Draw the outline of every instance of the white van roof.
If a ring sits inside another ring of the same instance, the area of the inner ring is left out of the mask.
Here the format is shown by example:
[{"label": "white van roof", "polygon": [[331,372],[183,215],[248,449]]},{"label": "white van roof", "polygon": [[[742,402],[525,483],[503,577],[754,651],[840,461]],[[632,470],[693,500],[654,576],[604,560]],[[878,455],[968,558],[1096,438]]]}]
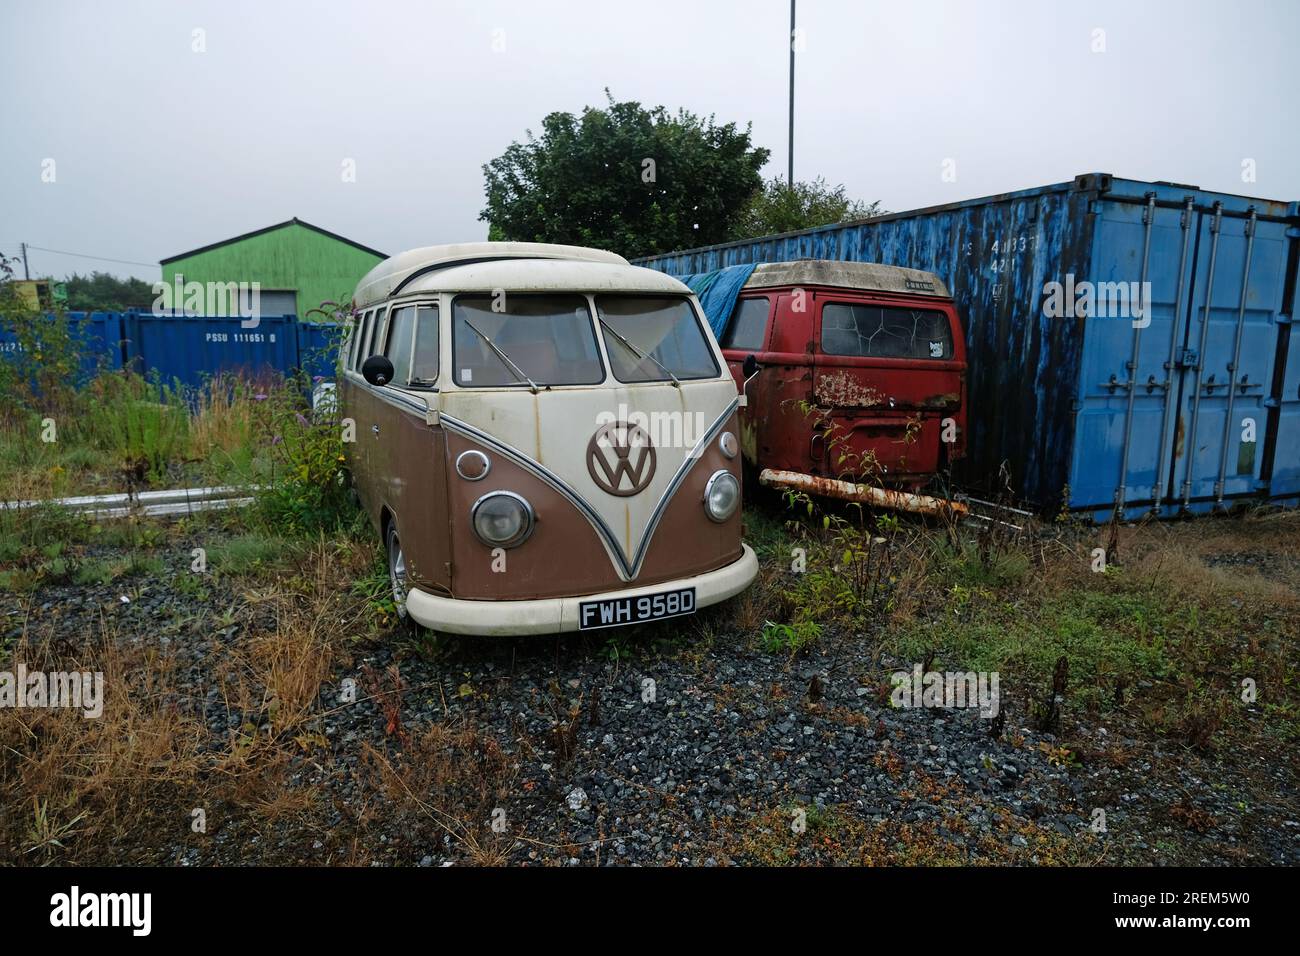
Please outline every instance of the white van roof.
[{"label": "white van roof", "polygon": [[937,275],[925,271],[883,264],[830,260],[801,259],[783,262],[759,264],[745,284],[745,288],[814,285],[906,294],[916,294],[950,298],[946,285]]},{"label": "white van roof", "polygon": [[417,281],[424,290],[447,288],[435,276],[447,270],[459,272],[465,267],[478,264],[519,262],[530,260],[555,260],[612,265],[632,269],[625,258],[614,253],[590,248],[555,244],[516,242],[476,242],[422,247],[406,251],[385,260],[370,270],[359,282],[354,295],[356,308],[365,308],[389,298],[400,291],[408,291]]},{"label": "white van roof", "polygon": [[402,287],[398,295],[445,292],[466,293],[493,293],[501,289],[511,293],[625,293],[691,295],[690,289],[680,281],[656,270],[628,265],[570,260],[518,259],[473,262],[415,276]]}]

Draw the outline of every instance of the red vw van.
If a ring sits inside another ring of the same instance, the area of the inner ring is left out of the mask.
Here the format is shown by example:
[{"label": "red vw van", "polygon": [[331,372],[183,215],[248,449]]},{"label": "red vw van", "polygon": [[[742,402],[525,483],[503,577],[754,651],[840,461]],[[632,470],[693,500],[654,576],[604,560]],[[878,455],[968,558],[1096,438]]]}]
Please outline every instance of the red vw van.
[{"label": "red vw van", "polygon": [[966,430],[965,346],[960,320],[945,284],[932,273],[878,264],[814,260],[759,264],[741,289],[720,343],[732,373],[746,391],[747,405],[742,411],[740,437],[745,463],[759,472],[763,485],[800,488],[825,496],[864,500],[863,481],[875,489],[877,502],[911,510],[932,510],[903,500],[881,500],[880,487],[910,492],[922,486],[950,462],[963,456]]}]

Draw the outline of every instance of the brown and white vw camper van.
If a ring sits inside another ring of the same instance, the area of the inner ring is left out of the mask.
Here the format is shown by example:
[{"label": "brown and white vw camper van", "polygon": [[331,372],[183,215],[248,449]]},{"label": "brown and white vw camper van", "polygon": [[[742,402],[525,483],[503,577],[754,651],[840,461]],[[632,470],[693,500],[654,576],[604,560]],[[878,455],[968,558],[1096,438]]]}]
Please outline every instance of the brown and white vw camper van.
[{"label": "brown and white vw camper van", "polygon": [[599,250],[532,243],[473,243],[416,249],[385,260],[362,279],[354,295],[356,322],[343,351],[340,390],[343,416],[356,436],[345,448],[358,497],[386,545],[394,599],[414,621],[440,632],[490,635],[549,633],[610,627],[684,615],[737,594],[756,576],[757,558],[741,539],[737,387],[689,289],[677,280]]}]

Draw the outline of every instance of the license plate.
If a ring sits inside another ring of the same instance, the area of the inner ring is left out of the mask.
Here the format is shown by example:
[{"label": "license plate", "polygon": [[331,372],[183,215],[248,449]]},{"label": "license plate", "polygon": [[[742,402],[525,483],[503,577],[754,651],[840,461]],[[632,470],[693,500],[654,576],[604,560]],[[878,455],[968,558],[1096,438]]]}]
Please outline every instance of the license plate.
[{"label": "license plate", "polygon": [[690,587],[641,596],[603,599],[582,602],[579,607],[579,629],[583,630],[628,625],[695,613],[695,588]]}]

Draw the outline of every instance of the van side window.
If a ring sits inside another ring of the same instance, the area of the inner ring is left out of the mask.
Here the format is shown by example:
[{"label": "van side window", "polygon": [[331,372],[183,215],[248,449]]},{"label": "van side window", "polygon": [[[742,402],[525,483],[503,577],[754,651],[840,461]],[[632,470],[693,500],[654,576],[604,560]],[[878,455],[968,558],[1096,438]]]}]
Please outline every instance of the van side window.
[{"label": "van side window", "polygon": [[388,330],[386,347],[384,353],[393,365],[394,384],[404,384],[409,382],[416,310],[414,305],[393,310]]},{"label": "van side window", "polygon": [[370,312],[362,312],[358,318],[352,357],[352,368],[359,371],[361,364]]},{"label": "van side window", "polygon": [[363,360],[373,355],[381,353],[386,326],[384,320],[387,312],[386,308],[382,307],[375,310],[366,351]]},{"label": "van side window", "polygon": [[882,358],[948,360],[954,358],[950,323],[945,313],[935,310],[886,307],[865,304],[827,303],[822,310],[821,346],[823,353],[833,355]]},{"label": "van side window", "polygon": [[753,352],[762,350],[765,343],[768,317],[770,312],[770,300],[766,297],[751,297],[739,299],[731,317],[729,326],[720,344],[725,349],[733,349]]},{"label": "van side window", "polygon": [[373,333],[373,329],[375,321],[375,309],[367,313],[361,339],[359,343],[359,350],[357,358],[357,369],[360,370],[365,360],[371,354],[370,349],[370,343]]},{"label": "van side window", "polygon": [[418,309],[418,319],[416,329],[413,370],[411,380],[412,384],[431,384],[437,381],[440,363],[439,348],[439,309],[437,305],[421,305]]},{"label": "van side window", "polygon": [[359,370],[361,360],[360,356],[362,351],[368,316],[369,312],[361,312],[356,317],[349,352],[348,367],[353,370]]},{"label": "van side window", "polygon": [[361,342],[365,329],[365,320],[368,314],[363,312],[355,316],[349,344],[348,357],[345,366],[350,369],[356,370],[359,365],[359,355],[361,351]]}]

